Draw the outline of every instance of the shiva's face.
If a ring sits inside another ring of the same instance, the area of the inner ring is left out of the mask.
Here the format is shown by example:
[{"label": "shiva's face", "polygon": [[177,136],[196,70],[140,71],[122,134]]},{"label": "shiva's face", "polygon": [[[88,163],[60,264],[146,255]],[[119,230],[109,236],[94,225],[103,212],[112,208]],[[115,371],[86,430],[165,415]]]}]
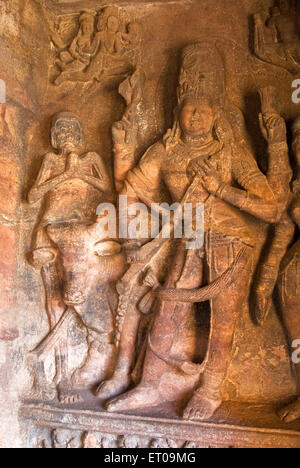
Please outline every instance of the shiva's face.
[{"label": "shiva's face", "polygon": [[194,137],[199,137],[208,135],[212,131],[214,123],[215,118],[213,109],[210,104],[204,101],[195,99],[187,99],[184,103],[181,109],[179,119],[181,128],[184,133],[189,136]]}]

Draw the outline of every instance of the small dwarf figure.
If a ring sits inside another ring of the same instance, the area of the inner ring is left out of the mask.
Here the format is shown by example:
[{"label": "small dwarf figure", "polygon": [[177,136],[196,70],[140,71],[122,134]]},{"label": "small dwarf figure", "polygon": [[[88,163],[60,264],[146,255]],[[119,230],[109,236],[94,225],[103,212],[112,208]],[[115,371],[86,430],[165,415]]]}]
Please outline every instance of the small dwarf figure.
[{"label": "small dwarf figure", "polygon": [[[57,375],[55,380],[61,402],[72,403],[78,400],[78,395],[73,389],[73,383],[77,386],[96,383],[105,375],[106,364],[113,351],[111,343],[113,330],[112,303],[108,301],[108,285],[122,273],[123,264],[120,244],[116,240],[107,239],[107,233],[100,229],[96,221],[96,212],[100,202],[110,202],[114,200],[111,181],[103,160],[97,153],[84,153],[85,141],[82,125],[78,117],[70,113],[64,112],[57,115],[53,120],[51,131],[51,140],[53,148],[57,150],[46,154],[37,180],[28,197],[29,203],[33,204],[43,199],[39,222],[34,233],[31,256],[31,264],[41,270],[46,293],[46,303],[50,326],[50,336],[46,339],[57,347]],[[78,371],[71,382],[67,366],[67,345],[68,319],[73,316],[86,330],[89,349],[87,359]],[[40,358],[37,378],[45,384],[45,377]],[[87,301],[92,287],[95,295],[88,308]],[[42,348],[49,350],[46,345]],[[112,290],[110,296],[114,295]]]}]

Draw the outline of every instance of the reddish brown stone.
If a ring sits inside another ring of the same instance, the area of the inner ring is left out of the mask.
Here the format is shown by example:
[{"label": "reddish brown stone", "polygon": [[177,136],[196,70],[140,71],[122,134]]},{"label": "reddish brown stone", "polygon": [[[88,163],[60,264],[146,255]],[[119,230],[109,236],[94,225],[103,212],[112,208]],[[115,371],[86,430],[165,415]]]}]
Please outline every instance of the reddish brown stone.
[{"label": "reddish brown stone", "polygon": [[[1,74],[0,98],[0,446],[114,448],[277,447],[300,447],[300,376],[296,345],[300,339],[299,212],[299,106],[295,81],[300,71],[299,6],[295,0],[250,0],[132,1],[105,6],[101,0],[9,0],[0,3]],[[176,226],[170,226],[171,239],[152,239],[148,231],[126,238],[124,231],[148,224],[152,203],[204,205],[204,243],[189,250],[191,238],[173,239]],[[122,211],[123,203],[127,194],[127,211]]]}]

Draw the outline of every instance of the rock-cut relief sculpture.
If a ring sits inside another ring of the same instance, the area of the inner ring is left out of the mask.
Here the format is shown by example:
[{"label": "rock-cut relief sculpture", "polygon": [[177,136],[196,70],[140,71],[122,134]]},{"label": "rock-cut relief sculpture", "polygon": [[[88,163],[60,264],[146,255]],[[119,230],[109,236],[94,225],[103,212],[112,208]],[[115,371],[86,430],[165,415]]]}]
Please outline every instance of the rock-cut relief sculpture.
[{"label": "rock-cut relief sculpture", "polygon": [[140,63],[140,49],[141,35],[138,23],[126,23],[122,15],[122,10],[117,7],[111,6],[105,8],[98,13],[88,10],[84,10],[80,15],[78,20],[79,24],[79,28],[76,35],[72,40],[71,44],[65,44],[57,31],[52,32],[52,40],[58,51],[58,57],[56,64],[60,74],[53,80],[56,86],[68,81],[73,82],[99,82],[106,77],[125,75],[133,70]]},{"label": "rock-cut relief sculpture", "polygon": [[[152,259],[163,256],[166,241],[157,238],[139,248],[138,239],[131,253],[132,265],[125,275],[120,300],[130,305],[124,312],[119,349],[119,359],[114,376],[99,389],[101,396],[116,395],[128,387],[134,365],[142,358],[142,370],[139,383],[134,389],[107,402],[108,411],[123,411],[156,406],[165,401],[175,399],[194,388],[195,392],[184,412],[184,418],[202,420],[210,418],[223,401],[221,392],[231,355],[236,322],[242,307],[247,302],[253,270],[253,247],[257,239],[248,215],[272,223],[277,220],[277,204],[269,183],[239,137],[243,120],[238,109],[230,107],[224,91],[224,71],[221,57],[213,44],[199,43],[184,48],[178,91],[178,105],[173,126],[159,142],[150,147],[137,166],[128,173],[121,193],[127,195],[130,200],[140,200],[147,204],[166,202],[204,204],[205,224],[204,245],[193,249],[186,248],[191,238],[176,240],[172,246],[176,251],[163,287],[159,283]],[[193,325],[194,303],[210,300],[211,328],[207,354],[201,365],[193,362],[195,351],[195,330]],[[148,335],[141,350],[134,350],[136,339],[141,312],[152,312]]]},{"label": "rock-cut relief sculpture", "polygon": [[283,68],[294,74],[299,73],[300,67],[300,42],[295,3],[293,0],[278,0],[272,9],[267,21],[264,21],[263,16],[260,12],[254,15],[255,30],[254,45],[254,53],[260,60]]},{"label": "rock-cut relief sculpture", "polygon": [[[269,88],[262,90],[263,112],[261,118],[262,127],[269,127],[264,129],[264,133],[269,145],[269,163],[268,180],[276,195],[279,211],[278,222],[271,228],[266,241],[266,252],[263,252],[255,284],[255,293],[256,301],[255,308],[257,321],[262,327],[269,315],[273,302],[273,294],[277,284],[282,317],[289,341],[292,368],[296,382],[298,395],[300,394],[300,368],[299,363],[293,361],[293,345],[294,341],[298,344],[300,333],[300,318],[299,314],[300,308],[300,244],[298,239],[293,243],[295,235],[295,226],[300,227],[300,203],[299,192],[300,156],[300,121],[298,117],[293,125],[293,138],[292,151],[294,156],[296,171],[296,177],[292,184],[293,173],[290,165],[287,138],[286,125],[275,105],[276,90]],[[293,402],[279,411],[279,415],[283,421],[288,423],[300,418],[300,397]]]},{"label": "rock-cut relief sculpture", "polygon": [[[294,345],[299,346],[300,328],[300,241],[298,237],[294,244],[288,251],[281,264],[279,275],[279,287],[283,319],[288,334],[292,364],[298,397],[293,403],[282,409],[279,413],[280,418],[288,423],[300,418],[300,366],[298,354],[293,360]],[[299,230],[300,226],[300,131],[300,118],[298,117],[293,126],[293,151],[295,158],[297,172],[296,173],[296,178],[293,183],[291,202],[289,209],[289,214]]]},{"label": "rock-cut relief sculpture", "polygon": [[[80,393],[75,389],[88,388],[109,376],[109,372],[114,351],[113,339],[114,325],[114,313],[117,302],[117,294],[112,283],[119,278],[124,268],[124,261],[119,241],[109,238],[100,216],[96,217],[97,206],[101,203],[114,201],[112,184],[103,160],[96,152],[85,153],[85,140],[82,125],[78,117],[70,113],[59,113],[52,121],[51,140],[53,150],[44,157],[38,177],[28,196],[29,203],[34,204],[42,200],[40,216],[33,235],[31,262],[34,267],[40,269],[45,289],[46,305],[50,329],[49,333],[31,354],[36,369],[34,384],[35,394],[43,399],[55,397],[57,390],[60,401],[66,403],[74,403],[80,399]],[[77,344],[86,340],[87,352],[81,366],[71,376],[68,353],[73,341]],[[46,374],[44,363],[49,353],[55,353],[56,363],[56,375],[52,384]]]},{"label": "rock-cut relief sculpture", "polygon": [[278,208],[278,222],[270,227],[267,238],[266,245],[261,258],[255,280],[254,293],[254,307],[256,319],[261,326],[267,318],[271,309],[274,289],[278,279],[280,264],[294,235],[294,224],[289,215],[288,210],[291,195],[290,186],[292,178],[292,171],[289,159],[289,151],[287,143],[287,133],[285,121],[279,114],[277,102],[277,90],[272,87],[267,87],[260,90],[262,106],[262,112],[260,116],[260,123],[263,135],[268,145],[268,149],[269,165],[267,177],[270,185],[276,197]]}]

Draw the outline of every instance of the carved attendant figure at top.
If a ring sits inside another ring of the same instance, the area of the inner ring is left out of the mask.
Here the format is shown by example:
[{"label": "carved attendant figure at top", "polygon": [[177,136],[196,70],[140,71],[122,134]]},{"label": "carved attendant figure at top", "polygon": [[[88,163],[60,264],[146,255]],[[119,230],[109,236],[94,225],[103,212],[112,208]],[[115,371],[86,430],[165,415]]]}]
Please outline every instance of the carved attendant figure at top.
[{"label": "carved attendant figure at top", "polygon": [[[47,307],[51,332],[42,349],[47,350],[48,343],[58,347],[56,381],[61,401],[68,403],[76,401],[77,397],[69,377],[66,362],[67,345],[66,340],[67,333],[63,326],[72,315],[81,320],[86,329],[89,348],[88,357],[82,368],[78,371],[75,379],[77,386],[85,380],[91,384],[100,380],[107,374],[101,371],[101,353],[105,358],[105,343],[111,357],[112,349],[110,344],[113,331],[113,319],[111,307],[114,291],[110,291],[110,301],[105,286],[122,272],[122,259],[120,243],[107,238],[107,233],[100,229],[96,222],[96,213],[99,203],[113,201],[112,184],[103,160],[98,154],[90,152],[82,154],[85,148],[85,139],[81,123],[77,116],[70,113],[60,113],[54,118],[51,131],[52,146],[59,152],[51,152],[46,155],[36,182],[29,194],[28,199],[31,204],[43,200],[40,218],[34,236],[32,252],[32,264],[41,270],[45,288]],[[88,291],[95,280],[100,281],[100,305],[90,303],[87,308]],[[46,379],[41,365],[36,379]]]},{"label": "carved attendant figure at top", "polygon": [[293,0],[278,0],[277,5],[271,10],[271,16],[265,25],[260,13],[254,16],[255,24],[255,38],[254,51],[257,57],[268,63],[282,67],[294,74],[298,73],[300,69],[300,42],[299,33],[297,29],[297,24],[295,6]]},{"label": "carved attendant figure at top", "polygon": [[[255,231],[246,213],[271,223],[277,220],[277,207],[273,193],[265,177],[260,171],[253,157],[235,140],[227,116],[220,103],[224,96],[215,96],[216,90],[222,88],[222,83],[214,81],[217,77],[222,80],[221,58],[213,45],[200,43],[187,47],[183,54],[183,65],[178,96],[179,100],[174,126],[161,141],[152,146],[143,157],[137,167],[128,173],[123,191],[132,199],[136,197],[145,202],[165,202],[163,186],[167,188],[172,202],[204,203],[205,212],[205,241],[203,249],[186,250],[186,239],[182,239],[163,290],[158,295],[154,322],[149,335],[141,382],[135,389],[110,401],[107,407],[109,411],[121,411],[157,405],[169,397],[168,392],[172,385],[176,388],[176,379],[180,375],[197,384],[201,373],[201,383],[184,412],[184,418],[204,420],[210,418],[222,402],[221,390],[230,360],[236,322],[242,307],[247,301],[252,271],[252,247],[255,243]],[[200,368],[192,364],[194,345],[191,330],[186,328],[187,318],[193,311],[193,302],[198,302],[194,295],[196,289],[216,280],[242,257],[239,276],[230,282],[224,298],[223,291],[211,290],[211,330],[206,359]],[[176,378],[173,371],[180,371]]]},{"label": "carved attendant figure at top", "polygon": [[78,34],[74,39],[68,51],[60,53],[61,59],[58,65],[62,72],[55,81],[56,86],[66,81],[71,81],[88,82],[99,81],[103,74],[114,75],[122,75],[127,73],[137,64],[139,33],[137,23],[129,24],[125,27],[120,17],[120,9],[113,6],[109,6],[102,10],[96,18],[96,25],[97,29],[95,32],[95,13],[91,12],[86,12],[82,13],[79,19],[80,27]]},{"label": "carved attendant figure at top", "polygon": [[79,20],[79,30],[67,51],[60,52],[60,60],[56,62],[58,66],[62,71],[55,81],[56,86],[69,79],[68,78],[72,72],[79,72],[85,70],[90,63],[91,59],[97,51],[97,43],[94,32],[95,28],[95,12],[85,11],[81,13]]},{"label": "carved attendant figure at top", "polygon": [[99,17],[98,26],[98,30],[97,37],[101,45],[102,51],[106,53],[115,54],[121,54],[124,50],[125,40],[124,42],[123,36],[120,30],[120,25],[119,18],[116,16],[112,15],[105,18],[104,27],[103,26],[103,20],[101,16]]}]

